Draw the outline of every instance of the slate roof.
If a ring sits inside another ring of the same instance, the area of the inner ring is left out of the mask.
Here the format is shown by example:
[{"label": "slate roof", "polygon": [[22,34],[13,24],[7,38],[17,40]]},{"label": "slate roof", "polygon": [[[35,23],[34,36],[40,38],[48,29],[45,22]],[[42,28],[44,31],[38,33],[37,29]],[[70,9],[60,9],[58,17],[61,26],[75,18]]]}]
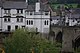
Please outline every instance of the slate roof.
[{"label": "slate roof", "polygon": [[[40,7],[40,11],[49,11],[50,9],[49,10],[49,5],[47,5],[41,4]],[[34,5],[28,5],[27,7],[27,11],[35,11],[35,7],[37,6]]]},{"label": "slate roof", "polygon": [[[5,9],[27,9],[27,11],[35,11],[35,5],[29,5],[25,2],[19,1],[18,2],[14,1],[5,1],[5,2],[1,4],[1,3],[0,1],[0,6],[1,6]],[[40,11],[49,11],[49,5],[41,3],[40,6]],[[3,5],[2,6],[2,4],[3,4]]]},{"label": "slate roof", "polygon": [[54,20],[58,20],[56,19],[60,20],[60,16],[52,16],[51,19]]},{"label": "slate roof", "polygon": [[76,14],[80,14],[80,8],[74,8],[73,10],[74,12],[72,13]]},{"label": "slate roof", "polygon": [[22,9],[27,8],[27,3],[25,2],[15,2],[11,1],[7,1],[3,3],[3,8],[7,9],[5,8],[9,9],[7,8],[12,9]]},{"label": "slate roof", "polygon": [[27,7],[27,11],[34,11],[35,9],[35,5],[28,5]]},{"label": "slate roof", "polygon": [[43,11],[50,11],[49,5],[47,4],[41,4],[40,8],[41,6],[40,10]]}]

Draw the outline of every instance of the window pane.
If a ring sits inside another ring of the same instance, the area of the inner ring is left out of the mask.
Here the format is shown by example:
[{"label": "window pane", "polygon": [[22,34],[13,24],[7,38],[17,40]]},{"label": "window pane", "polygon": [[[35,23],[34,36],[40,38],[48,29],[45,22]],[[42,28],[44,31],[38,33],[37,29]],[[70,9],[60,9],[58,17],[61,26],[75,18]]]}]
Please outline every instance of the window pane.
[{"label": "window pane", "polygon": [[8,32],[9,31],[11,30],[11,26],[9,24],[7,27]]},{"label": "window pane", "polygon": [[19,10],[17,10],[17,13],[19,13]]},{"label": "window pane", "polygon": [[8,10],[8,13],[10,13],[10,10]]},{"label": "window pane", "polygon": [[8,19],[4,18],[4,22],[8,21],[6,20]]},{"label": "window pane", "polygon": [[8,18],[9,23],[10,22],[10,18]]},{"label": "window pane", "polygon": [[45,15],[48,15],[48,13],[45,13]]},{"label": "window pane", "polygon": [[19,22],[19,18],[17,18],[17,22]]},{"label": "window pane", "polygon": [[18,29],[18,25],[16,25],[15,28],[15,30]]},{"label": "window pane", "polygon": [[25,26],[22,26],[22,28],[25,28]]},{"label": "window pane", "polygon": [[46,25],[46,21],[44,21],[44,25]]},{"label": "window pane", "polygon": [[21,22],[23,22],[23,18],[21,18]]},{"label": "window pane", "polygon": [[23,10],[21,10],[21,13],[23,13]]},{"label": "window pane", "polygon": [[29,21],[29,26],[30,24],[30,19]]},{"label": "window pane", "polygon": [[7,13],[7,10],[4,10],[4,13]]},{"label": "window pane", "polygon": [[28,24],[28,19],[27,21],[27,26]]},{"label": "window pane", "polygon": [[33,21],[31,21],[31,25],[33,25]]},{"label": "window pane", "polygon": [[48,19],[47,21],[47,26],[48,24]]}]

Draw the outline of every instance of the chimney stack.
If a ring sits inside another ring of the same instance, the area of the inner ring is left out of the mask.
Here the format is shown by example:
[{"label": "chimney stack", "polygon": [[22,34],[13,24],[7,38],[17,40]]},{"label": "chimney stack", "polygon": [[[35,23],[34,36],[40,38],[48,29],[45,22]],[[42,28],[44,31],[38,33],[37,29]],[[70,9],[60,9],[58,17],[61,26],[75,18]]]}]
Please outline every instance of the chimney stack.
[{"label": "chimney stack", "polygon": [[36,2],[35,8],[35,12],[39,12],[40,8],[40,0],[37,1],[39,2]]},{"label": "chimney stack", "polygon": [[28,0],[26,0],[26,3],[28,3]]}]

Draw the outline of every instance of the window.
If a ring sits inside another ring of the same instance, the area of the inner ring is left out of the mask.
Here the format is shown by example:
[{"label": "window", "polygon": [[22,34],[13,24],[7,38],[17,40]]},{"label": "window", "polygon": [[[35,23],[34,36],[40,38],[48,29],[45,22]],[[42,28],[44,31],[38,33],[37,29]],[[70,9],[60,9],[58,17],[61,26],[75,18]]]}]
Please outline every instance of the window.
[{"label": "window", "polygon": [[57,18],[57,20],[58,20],[58,19]]},{"label": "window", "polygon": [[46,21],[44,21],[44,25],[46,25]]},{"label": "window", "polygon": [[10,22],[10,18],[8,18],[9,23]]},{"label": "window", "polygon": [[33,20],[27,20],[27,25],[33,25]]},{"label": "window", "polygon": [[27,26],[28,24],[28,19],[27,21]]},{"label": "window", "polygon": [[47,21],[47,26],[48,24],[48,19]]},{"label": "window", "polygon": [[23,18],[17,18],[17,22],[23,22]]},{"label": "window", "polygon": [[48,13],[45,13],[45,15],[48,15]]},{"label": "window", "polygon": [[17,9],[17,13],[23,13],[23,9]]},{"label": "window", "polygon": [[74,19],[73,22],[75,21]]},{"label": "window", "polygon": [[4,18],[4,22],[8,21],[7,20],[7,18]]},{"label": "window", "polygon": [[4,9],[4,13],[7,14],[5,13],[10,13],[10,9]]},{"label": "window", "polygon": [[10,22],[10,18],[4,18],[4,22]]},{"label": "window", "polygon": [[25,26],[22,26],[22,28],[25,28]]},{"label": "window", "polygon": [[8,32],[9,31],[11,30],[11,26],[9,24],[7,27]]},{"label": "window", "polygon": [[79,23],[80,23],[80,21],[76,21]]},{"label": "window", "polygon": [[22,17],[20,21],[23,22],[23,18]]},{"label": "window", "polygon": [[32,15],[32,12],[30,12],[30,15]]},{"label": "window", "polygon": [[29,21],[29,26],[30,24],[30,19]]},{"label": "window", "polygon": [[18,25],[16,25],[15,28],[15,30],[18,29]]},{"label": "window", "polygon": [[17,22],[19,22],[19,18],[17,18]]},{"label": "window", "polygon": [[31,19],[31,25],[33,25],[33,21]]},{"label": "window", "polygon": [[44,25],[48,25],[48,20],[45,20],[44,23]]},{"label": "window", "polygon": [[49,13],[50,12],[45,12],[45,15],[48,15]]}]

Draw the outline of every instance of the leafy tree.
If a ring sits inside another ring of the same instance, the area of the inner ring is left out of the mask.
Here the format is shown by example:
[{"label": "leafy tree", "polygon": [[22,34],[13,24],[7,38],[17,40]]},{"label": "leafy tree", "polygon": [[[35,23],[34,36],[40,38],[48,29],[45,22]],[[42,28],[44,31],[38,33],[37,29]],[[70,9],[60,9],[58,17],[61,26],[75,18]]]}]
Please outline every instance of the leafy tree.
[{"label": "leafy tree", "polygon": [[78,4],[77,8],[80,8],[80,4]]},{"label": "leafy tree", "polygon": [[12,37],[8,37],[4,39],[5,52],[8,53],[32,53],[32,51],[35,53],[59,53],[60,52],[61,44],[57,43],[53,43],[53,44],[48,40],[44,38],[41,38],[40,34],[36,34],[35,32],[28,32],[28,30],[19,29],[15,31],[12,35]]}]

